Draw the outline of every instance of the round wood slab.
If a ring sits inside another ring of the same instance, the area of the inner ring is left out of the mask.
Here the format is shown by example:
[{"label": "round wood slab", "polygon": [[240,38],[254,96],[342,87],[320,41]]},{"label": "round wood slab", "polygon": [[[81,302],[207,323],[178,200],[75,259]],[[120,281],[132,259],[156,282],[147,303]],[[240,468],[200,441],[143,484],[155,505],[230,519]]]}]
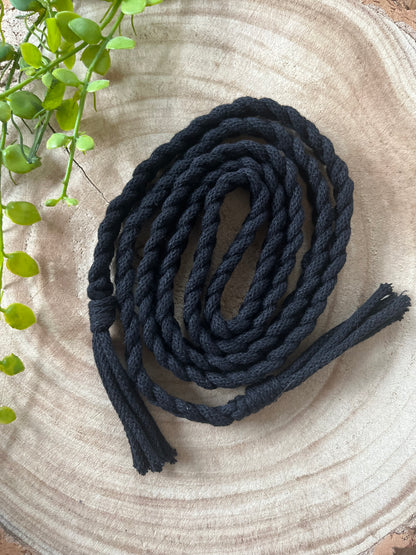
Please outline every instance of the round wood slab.
[{"label": "round wood slab", "polygon": [[[17,421],[2,428],[1,524],[41,553],[258,554],[359,554],[412,516],[416,505],[415,315],[412,308],[404,319],[344,354],[273,405],[240,422],[221,429],[180,419],[154,407],[149,407],[168,440],[178,450],[178,463],[142,477],[132,467],[130,451],[122,426],[102,386],[92,355],[86,288],[98,228],[109,200],[120,193],[136,165],[195,117],[240,96],[268,97],[295,107],[333,141],[337,153],[347,162],[355,187],[355,207],[347,262],[311,340],[344,320],[385,281],[416,299],[415,243],[416,107],[416,46],[414,40],[379,13],[354,1],[273,0],[169,0],[136,18],[137,46],[132,52],[114,52],[109,89],[97,93],[98,114],[89,102],[81,129],[94,137],[97,150],[77,158],[69,194],[79,199],[79,207],[40,208],[43,221],[27,229],[10,224],[5,235],[6,251],[25,249],[39,261],[40,275],[26,280],[8,275],[4,303],[25,302],[34,308],[39,321],[23,333],[1,326],[1,357],[13,351],[25,361],[26,371],[13,378],[3,376],[1,403],[15,407]],[[41,202],[58,193],[66,162],[66,154],[48,151],[44,155],[42,170],[18,178],[19,186],[4,185],[3,202],[15,199]],[[249,206],[242,192],[227,199],[222,211],[223,220],[216,263],[235,234]],[[239,305],[252,275],[258,242],[254,244],[230,283],[223,303],[224,314],[231,315]],[[184,385],[156,366],[149,353],[148,363],[166,388],[189,399],[218,404],[230,398],[230,391],[205,391]],[[86,17],[107,6],[95,0],[81,6]],[[182,276],[193,260],[186,256]],[[178,299],[185,283],[177,279]],[[114,336],[120,345],[120,330],[114,325]],[[123,34],[132,34],[126,21]]]}]

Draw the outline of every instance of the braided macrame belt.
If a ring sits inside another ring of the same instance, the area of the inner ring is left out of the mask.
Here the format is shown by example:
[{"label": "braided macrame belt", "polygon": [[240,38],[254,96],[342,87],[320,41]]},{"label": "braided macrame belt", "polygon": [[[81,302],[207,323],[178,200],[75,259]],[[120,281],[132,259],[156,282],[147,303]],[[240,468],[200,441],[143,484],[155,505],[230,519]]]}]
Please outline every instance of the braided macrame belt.
[{"label": "braided macrame belt", "polygon": [[[161,471],[165,462],[176,463],[176,453],[163,436],[144,403],[143,398],[177,416],[217,426],[225,426],[256,412],[273,402],[284,392],[292,389],[348,349],[404,316],[410,305],[409,296],[395,294],[389,284],[383,284],[350,318],[322,336],[288,366],[287,359],[313,330],[337,281],[337,275],[344,265],[353,209],[353,185],[346,165],[335,153],[331,141],[292,107],[283,106],[272,100],[245,97],[217,107],[208,114],[197,118],[138,166],[121,194],[110,203],[98,231],[98,240],[89,274],[88,295],[93,348],[96,364],[109,397],[123,424],[131,447],[134,467],[143,475],[148,471]],[[157,362],[182,380],[193,382],[206,389],[245,387],[245,391],[222,406],[210,406],[189,402],[171,395],[150,378],[143,363],[143,344],[153,353]],[[268,225],[252,282],[236,316],[227,320],[221,315],[220,302],[224,288],[260,226]],[[240,186],[250,194],[250,211],[211,279],[207,280],[220,219],[220,208],[227,194]],[[191,231],[199,220],[202,224],[192,269],[186,283],[183,302],[183,321],[187,332],[185,337],[174,314],[174,281]],[[313,214],[314,230],[310,247],[301,260],[301,273],[294,290],[285,297],[289,277],[295,265],[297,252],[302,245],[304,213],[298,174],[305,181]],[[117,308],[124,331],[126,364],[122,364],[115,352],[109,330],[116,317]],[[139,263],[134,261],[136,236],[151,221],[151,228]],[[110,265],[116,255],[115,292],[110,277]]]}]

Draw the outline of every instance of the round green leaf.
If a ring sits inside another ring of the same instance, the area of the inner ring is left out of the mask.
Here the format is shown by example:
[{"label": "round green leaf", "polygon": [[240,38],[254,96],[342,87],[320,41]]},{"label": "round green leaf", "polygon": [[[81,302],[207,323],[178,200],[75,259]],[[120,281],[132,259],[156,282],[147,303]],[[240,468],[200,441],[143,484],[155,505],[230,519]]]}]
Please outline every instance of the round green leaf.
[{"label": "round green leaf", "polygon": [[19,303],[12,303],[5,309],[4,313],[4,317],[6,322],[10,327],[21,330],[28,328],[36,322],[36,318],[32,310],[27,306],[23,304]]},{"label": "round green leaf", "polygon": [[43,8],[41,4],[36,0],[10,0],[11,5],[17,9],[21,11],[33,11],[37,12],[42,10]]},{"label": "round green leaf", "polygon": [[78,205],[78,200],[74,198],[64,197],[64,201],[65,201],[67,205],[71,206],[75,206]]},{"label": "round green leaf", "polygon": [[94,141],[91,136],[86,135],[82,135],[77,139],[76,143],[76,147],[77,149],[85,152],[85,151],[92,150],[94,147]]},{"label": "round green leaf", "polygon": [[5,406],[1,406],[0,409],[0,424],[8,424],[12,422],[16,419],[16,415],[14,411],[9,407]]},{"label": "round green leaf", "polygon": [[47,142],[46,147],[49,149],[53,149],[66,146],[71,142],[71,137],[68,136],[62,133],[53,133],[49,138]]},{"label": "round green leaf", "polygon": [[77,87],[80,83],[80,82],[78,78],[75,73],[74,74],[71,70],[64,68],[58,68],[54,70],[53,69],[52,75],[58,80],[65,84],[65,85]]},{"label": "round green leaf", "polygon": [[34,44],[28,42],[20,44],[20,48],[22,56],[26,63],[35,68],[40,68],[42,64],[42,55],[40,51]]},{"label": "round green leaf", "polygon": [[[40,166],[41,162],[40,158],[36,157],[34,163],[29,163],[26,159],[22,152],[19,144],[14,144],[9,146],[2,152],[2,160],[4,165],[9,171],[20,174],[28,173],[30,171]],[[23,150],[26,156],[28,156],[30,152],[30,148],[23,144]]]},{"label": "round green leaf", "polygon": [[102,89],[107,88],[109,85],[109,81],[104,79],[100,79],[102,80],[96,80],[89,83],[87,87],[87,92],[95,92]]},{"label": "round green leaf", "polygon": [[68,26],[78,37],[89,44],[96,44],[100,41],[102,37],[100,28],[98,24],[94,21],[89,19],[80,17],[69,21]]},{"label": "round green leaf", "polygon": [[56,205],[59,201],[59,199],[54,199],[50,198],[45,201],[45,206],[51,207],[56,206]]},{"label": "round green leaf", "polygon": [[78,112],[78,103],[72,99],[65,99],[56,111],[56,119],[58,123],[62,130],[66,131],[70,131],[74,128]]},{"label": "round green leaf", "polygon": [[50,50],[54,53],[58,50],[61,42],[61,35],[56,19],[53,17],[46,19],[47,35],[47,43]]},{"label": "round green leaf", "polygon": [[[107,50],[104,50],[96,62],[93,71],[103,76],[109,69],[111,64],[110,56]],[[81,56],[81,60],[88,69],[90,67],[100,47],[96,45],[89,45],[83,52]]]},{"label": "round green leaf", "polygon": [[34,204],[24,201],[11,201],[6,205],[5,212],[6,216],[12,221],[17,224],[22,225],[31,225],[41,220],[41,218],[37,209]]},{"label": "round green leaf", "polygon": [[60,31],[63,38],[69,43],[73,44],[79,41],[80,39],[68,26],[69,22],[75,19],[80,17],[79,15],[71,11],[61,11],[56,14],[56,20]]},{"label": "round green leaf", "polygon": [[122,0],[120,8],[122,13],[129,15],[132,15],[137,14],[143,12],[146,6],[146,0]]},{"label": "round green leaf", "polygon": [[0,101],[0,121],[4,123],[8,121],[10,119],[11,111],[10,106],[4,101]]},{"label": "round green leaf", "polygon": [[53,110],[59,107],[62,101],[65,91],[65,84],[53,78],[53,82],[48,90],[42,103],[43,108],[47,110]]},{"label": "round green leaf", "polygon": [[19,357],[12,353],[4,358],[0,362],[0,371],[1,371],[10,376],[15,375],[23,371],[25,367],[23,363]]},{"label": "round green leaf", "polygon": [[5,42],[3,46],[0,43],[0,62],[7,61],[13,59],[15,53],[13,48],[10,44]]},{"label": "round green leaf", "polygon": [[118,36],[120,37],[115,37],[111,39],[110,40],[106,45],[106,48],[111,50],[112,49],[130,49],[134,48],[135,44],[134,40],[130,38],[122,36]]},{"label": "round green leaf", "polygon": [[12,93],[8,98],[9,104],[13,114],[19,117],[26,119],[33,119],[39,111],[43,110],[41,100],[36,95],[31,92],[22,90]]},{"label": "round green leaf", "polygon": [[17,251],[7,254],[6,265],[9,271],[21,277],[32,277],[39,273],[39,268],[37,262],[31,257],[28,254],[21,251]]}]

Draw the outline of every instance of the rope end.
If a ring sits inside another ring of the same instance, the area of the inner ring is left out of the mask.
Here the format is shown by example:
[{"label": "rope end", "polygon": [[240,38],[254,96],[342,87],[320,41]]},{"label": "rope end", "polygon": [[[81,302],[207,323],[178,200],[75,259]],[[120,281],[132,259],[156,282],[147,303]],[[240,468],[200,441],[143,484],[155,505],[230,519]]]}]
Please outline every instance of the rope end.
[{"label": "rope end", "polygon": [[140,448],[136,449],[131,444],[131,449],[133,460],[133,467],[137,470],[140,475],[146,475],[148,471],[155,472],[161,472],[167,463],[174,464],[178,461],[176,460],[177,453],[172,447],[170,453],[166,453],[166,456],[159,455],[157,462],[153,457],[153,462],[149,464],[147,457],[146,458]]},{"label": "rope end", "polygon": [[372,314],[380,313],[384,312],[384,319],[380,319],[383,324],[383,328],[397,321],[402,320],[404,316],[411,306],[411,300],[404,290],[402,293],[397,293],[393,291],[392,284],[381,284],[379,290],[379,291],[384,290],[385,294],[380,300]]}]

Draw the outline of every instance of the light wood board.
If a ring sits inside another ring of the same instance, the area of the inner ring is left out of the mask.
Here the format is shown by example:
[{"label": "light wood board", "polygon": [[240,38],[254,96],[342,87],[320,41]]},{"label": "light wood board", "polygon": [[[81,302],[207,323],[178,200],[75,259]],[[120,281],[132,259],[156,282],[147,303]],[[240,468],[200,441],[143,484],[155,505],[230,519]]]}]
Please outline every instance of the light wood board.
[{"label": "light wood board", "polygon": [[[13,350],[25,361],[28,370],[14,378],[3,377],[1,403],[14,406],[19,419],[2,430],[1,522],[6,528],[41,553],[167,553],[358,554],[368,549],[389,531],[411,519],[416,507],[415,368],[414,341],[416,322],[413,310],[400,322],[343,355],[272,406],[226,429],[185,421],[150,407],[167,438],[179,450],[178,464],[167,466],[161,474],[138,475],[131,465],[130,452],[122,427],[103,389],[93,359],[87,309],[86,285],[97,231],[109,200],[120,193],[135,166],[196,116],[241,95],[266,96],[295,107],[332,140],[339,155],[346,161],[355,184],[355,208],[347,262],[313,337],[317,337],[350,315],[382,282],[392,282],[398,291],[407,290],[415,300],[415,202],[416,49],[414,41],[387,18],[355,1],[236,1],[170,0],[135,19],[138,45],[130,54],[115,53],[110,89],[98,93],[98,114],[88,107],[82,129],[94,137],[97,150],[77,160],[70,191],[80,201],[79,208],[42,209],[43,221],[26,231],[11,225],[5,241],[8,250],[25,247],[38,261],[42,272],[34,279],[9,278],[4,302],[28,302],[38,315],[38,324],[21,333],[2,327],[1,352]],[[66,157],[47,152],[42,173],[18,177],[19,187],[4,186],[4,200],[25,199],[40,203],[58,191]],[[236,198],[224,208],[224,218],[236,227],[246,207],[244,198]],[[233,312],[250,272],[242,271],[236,287],[230,289],[225,309]],[[215,404],[228,399],[226,391],[200,392],[195,389],[186,393]],[[82,6],[86,16],[106,6],[101,1]],[[168,376],[163,383],[177,394],[178,384]]]}]

